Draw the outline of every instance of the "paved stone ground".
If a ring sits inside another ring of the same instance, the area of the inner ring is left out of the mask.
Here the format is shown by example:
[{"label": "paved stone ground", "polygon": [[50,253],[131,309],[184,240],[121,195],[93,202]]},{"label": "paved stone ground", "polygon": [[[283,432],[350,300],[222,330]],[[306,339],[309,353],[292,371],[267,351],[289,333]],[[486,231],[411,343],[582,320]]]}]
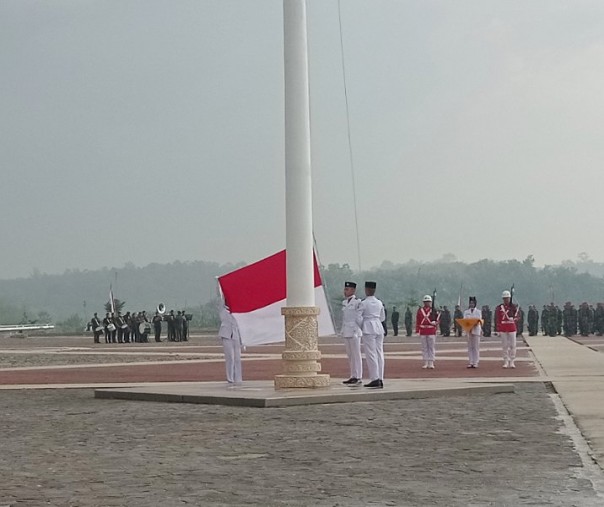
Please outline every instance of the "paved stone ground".
[{"label": "paved stone ground", "polygon": [[573,336],[571,339],[592,349],[599,352],[604,352],[604,336],[590,335],[586,337],[580,336]]},{"label": "paved stone ground", "polygon": [[[39,337],[23,339],[0,338],[0,385],[60,384],[64,383],[79,384],[95,383],[104,384],[131,382],[214,381],[225,379],[222,349],[216,337],[199,335],[184,343],[110,344],[92,344],[90,337]],[[438,338],[436,370],[423,370],[418,337],[390,339],[385,345],[386,363],[386,378],[421,378],[500,377],[505,378],[537,376],[538,372],[534,365],[526,347],[519,343],[517,369],[502,370],[499,340],[495,338],[483,342],[481,354],[483,359],[479,369],[466,370],[466,344],[462,338]],[[267,380],[282,372],[281,356],[283,344],[259,347],[249,347],[244,354],[243,374],[245,380]],[[349,373],[342,339],[333,338],[321,341],[322,369],[333,377],[348,377]],[[180,359],[180,363],[165,363]],[[16,370],[9,368],[38,368]],[[62,364],[67,368],[57,368]]]},{"label": "paved stone ground", "polygon": [[0,354],[0,368],[7,368],[39,366],[74,365],[97,364],[150,362],[163,361],[185,360],[204,359],[212,356],[201,354],[196,354],[192,356],[184,357],[178,354],[169,354],[171,355],[160,354],[148,355],[143,352],[135,355],[123,355],[118,353],[86,355],[74,353],[38,354],[30,354],[5,353]]},{"label": "paved stone ground", "polygon": [[0,434],[0,506],[123,506],[134,507],[195,505],[328,506],[517,506],[521,505],[602,506],[604,502],[582,475],[581,462],[568,437],[564,435],[553,404],[543,384],[518,384],[516,394],[458,397],[392,402],[361,403],[268,409],[153,403],[93,399],[92,390],[0,391],[2,430]]}]

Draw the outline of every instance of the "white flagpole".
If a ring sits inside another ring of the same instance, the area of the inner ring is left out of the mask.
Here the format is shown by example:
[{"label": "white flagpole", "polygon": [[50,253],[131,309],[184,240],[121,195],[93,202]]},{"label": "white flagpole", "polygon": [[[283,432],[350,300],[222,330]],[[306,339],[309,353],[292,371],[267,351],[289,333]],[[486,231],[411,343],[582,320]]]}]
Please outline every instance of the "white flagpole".
[{"label": "white flagpole", "polygon": [[305,388],[324,387],[329,385],[329,375],[317,375],[322,366],[318,363],[320,356],[318,348],[318,310],[315,306],[312,222],[312,194],[310,140],[310,110],[306,14],[306,0],[283,0],[284,29],[285,138],[286,229],[286,246],[287,306],[281,309],[285,319],[286,348],[282,356],[285,374],[275,376],[275,388]]}]

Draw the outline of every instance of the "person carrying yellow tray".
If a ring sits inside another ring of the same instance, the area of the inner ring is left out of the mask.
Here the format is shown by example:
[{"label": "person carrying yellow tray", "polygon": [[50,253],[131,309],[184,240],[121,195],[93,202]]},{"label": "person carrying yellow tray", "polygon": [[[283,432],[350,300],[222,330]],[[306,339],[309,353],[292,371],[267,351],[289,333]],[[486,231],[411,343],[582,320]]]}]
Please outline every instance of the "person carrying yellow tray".
[{"label": "person carrying yellow tray", "polygon": [[480,310],[476,306],[477,302],[476,297],[472,296],[469,299],[469,308],[464,311],[463,318],[459,318],[455,320],[462,328],[468,338],[468,352],[469,362],[466,368],[477,368],[480,360],[480,341],[482,334],[482,315]]}]

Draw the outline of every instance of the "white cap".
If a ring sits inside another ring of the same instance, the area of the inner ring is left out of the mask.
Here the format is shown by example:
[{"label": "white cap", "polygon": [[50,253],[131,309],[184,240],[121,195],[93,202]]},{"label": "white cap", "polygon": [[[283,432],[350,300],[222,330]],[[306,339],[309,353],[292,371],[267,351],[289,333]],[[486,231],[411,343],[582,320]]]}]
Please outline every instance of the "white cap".
[{"label": "white cap", "polygon": [[505,290],[502,294],[502,298],[510,298],[511,296],[511,295],[510,291]]},{"label": "white cap", "polygon": [[429,295],[425,295],[423,298],[423,302],[432,302],[432,297]]}]

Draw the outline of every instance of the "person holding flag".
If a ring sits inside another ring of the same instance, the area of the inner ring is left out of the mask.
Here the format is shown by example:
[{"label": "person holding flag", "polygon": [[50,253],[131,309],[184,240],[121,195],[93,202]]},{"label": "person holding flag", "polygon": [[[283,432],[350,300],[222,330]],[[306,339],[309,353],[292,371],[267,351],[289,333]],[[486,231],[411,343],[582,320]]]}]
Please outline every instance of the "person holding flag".
[{"label": "person holding flag", "polygon": [[241,345],[241,339],[237,323],[225,301],[219,311],[221,322],[219,333],[223,346],[225,361],[226,379],[229,384],[240,384],[242,380]]}]

